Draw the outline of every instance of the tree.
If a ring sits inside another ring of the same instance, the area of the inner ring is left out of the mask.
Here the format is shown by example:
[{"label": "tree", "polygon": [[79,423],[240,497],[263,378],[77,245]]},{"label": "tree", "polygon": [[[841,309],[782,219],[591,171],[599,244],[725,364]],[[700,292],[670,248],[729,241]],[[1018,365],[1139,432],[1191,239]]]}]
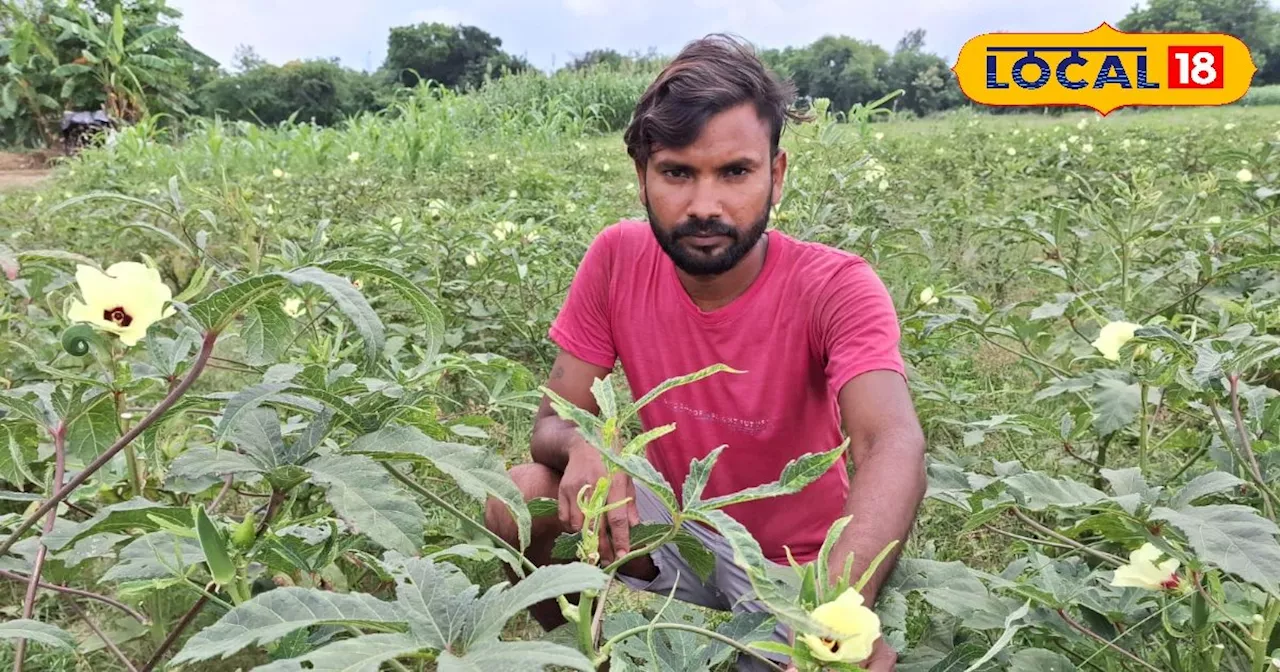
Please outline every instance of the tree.
[{"label": "tree", "polygon": [[486,76],[496,77],[508,72],[518,72],[528,68],[529,64],[523,59],[511,56],[501,51],[502,40],[477,27],[461,25],[452,27],[439,23],[423,23],[413,26],[392,27],[388,40],[388,50],[383,69],[392,80],[410,88],[427,79],[452,88],[475,88],[482,84]]},{"label": "tree", "polygon": [[613,69],[619,69],[630,59],[610,47],[605,49],[594,49],[581,56],[575,57],[566,67],[571,70],[580,70],[593,67],[601,67]]},{"label": "tree", "polygon": [[833,110],[847,110],[857,103],[866,103],[882,96],[888,91],[882,77],[890,56],[884,49],[874,44],[843,36],[825,36],[803,49],[786,49],[783,54],[770,56],[768,60],[781,58],[786,65],[779,74],[787,76],[794,82],[800,94],[816,98],[825,97],[831,100]]},{"label": "tree", "polygon": [[1258,69],[1254,81],[1255,85],[1280,83],[1280,12],[1270,6],[1267,0],[1150,0],[1145,7],[1133,6],[1129,14],[1116,25],[1118,29],[1130,32],[1222,32],[1239,38],[1249,47],[1253,61]]},{"label": "tree", "polygon": [[902,89],[904,94],[892,102],[895,109],[907,109],[923,115],[954,107],[963,102],[963,96],[946,61],[939,56],[924,51],[925,30],[916,29],[909,32],[899,41],[896,49],[884,71],[883,79],[887,92]]},{"label": "tree", "polygon": [[258,54],[255,48],[250,45],[240,44],[234,49],[231,61],[233,70],[237,72],[242,73],[267,65],[267,61]]}]

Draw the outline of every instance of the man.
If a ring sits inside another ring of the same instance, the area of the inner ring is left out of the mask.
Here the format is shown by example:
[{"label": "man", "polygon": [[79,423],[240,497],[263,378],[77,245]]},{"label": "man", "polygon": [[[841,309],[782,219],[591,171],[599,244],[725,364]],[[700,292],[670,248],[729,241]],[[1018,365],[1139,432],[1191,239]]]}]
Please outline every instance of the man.
[{"label": "man", "polygon": [[[590,387],[620,362],[636,399],[664,380],[722,363],[746,373],[723,373],[668,392],[640,413],[645,429],[676,422],[676,431],[650,444],[647,457],[680,494],[691,461],[726,444],[702,496],[712,497],[775,481],[788,460],[837,447],[846,433],[855,474],[850,484],[844,460],[800,493],[725,508],[754,535],[768,560],[786,565],[788,548],[799,563],[814,560],[834,519],[853,515],[829,562],[839,573],[849,552],[855,554],[851,580],[856,580],[885,545],[905,542],[925,490],[924,443],[904,378],[897,319],[891,299],[872,269],[855,255],[767,230],[771,208],[780,200],[788,157],[778,144],[786,120],[799,118],[791,109],[793,89],[776,79],[748,48],[730,39],[713,36],[689,44],[642,95],[625,138],[649,223],[623,221],[602,231],[587,251],[549,336],[561,347],[547,386],[579,407],[598,413]],[[510,472],[527,499],[545,497],[559,500],[559,516],[535,519],[528,557],[538,565],[549,563],[555,538],[584,524],[577,497],[607,472],[600,456],[544,399],[532,434],[532,461]],[[717,569],[704,585],[672,546],[630,562],[619,576],[629,586],[724,610],[760,610],[725,540],[706,528],[692,525],[689,530],[717,555]],[[630,525],[669,520],[651,492],[620,474],[609,488],[609,501],[632,500],[608,513],[600,550],[603,565],[630,551]],[[514,543],[515,523],[499,503],[489,502],[486,525]],[[875,672],[892,670],[897,654],[881,639],[864,666]],[[862,591],[869,606],[896,560],[896,550]],[[565,622],[551,600],[531,610],[545,629]],[[742,670],[757,662],[741,656]]]}]

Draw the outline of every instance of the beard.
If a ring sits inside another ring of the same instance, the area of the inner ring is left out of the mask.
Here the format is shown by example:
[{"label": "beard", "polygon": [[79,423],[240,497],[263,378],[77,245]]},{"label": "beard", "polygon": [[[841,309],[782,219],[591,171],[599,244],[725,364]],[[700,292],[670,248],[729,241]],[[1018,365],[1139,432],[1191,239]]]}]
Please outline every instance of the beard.
[{"label": "beard", "polygon": [[[660,246],[677,267],[689,275],[703,277],[723,274],[736,266],[754,247],[763,235],[770,220],[771,210],[769,200],[766,196],[765,208],[745,234],[717,218],[707,219],[693,217],[686,219],[673,229],[666,232],[647,201],[645,205],[652,232]],[[686,246],[686,239],[696,235],[720,235],[729,239],[729,245],[712,256]]]}]

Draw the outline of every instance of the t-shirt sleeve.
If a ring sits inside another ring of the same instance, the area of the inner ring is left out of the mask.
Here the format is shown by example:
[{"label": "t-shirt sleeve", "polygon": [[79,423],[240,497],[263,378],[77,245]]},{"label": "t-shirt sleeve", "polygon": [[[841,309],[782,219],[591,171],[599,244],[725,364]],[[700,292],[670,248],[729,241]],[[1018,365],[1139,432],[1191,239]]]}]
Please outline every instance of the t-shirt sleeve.
[{"label": "t-shirt sleeve", "polygon": [[612,334],[609,303],[611,270],[613,265],[616,227],[609,227],[596,236],[580,263],[563,304],[549,331],[549,337],[564,350],[584,361],[609,369],[613,369],[616,359],[616,351]]},{"label": "t-shirt sleeve", "polygon": [[815,314],[816,340],[824,356],[826,378],[833,392],[838,394],[845,384],[860,374],[875,370],[890,370],[906,377],[906,370],[900,351],[900,328],[892,299],[883,283],[868,263],[860,260],[855,263],[845,264],[825,285],[823,294],[819,297]]}]

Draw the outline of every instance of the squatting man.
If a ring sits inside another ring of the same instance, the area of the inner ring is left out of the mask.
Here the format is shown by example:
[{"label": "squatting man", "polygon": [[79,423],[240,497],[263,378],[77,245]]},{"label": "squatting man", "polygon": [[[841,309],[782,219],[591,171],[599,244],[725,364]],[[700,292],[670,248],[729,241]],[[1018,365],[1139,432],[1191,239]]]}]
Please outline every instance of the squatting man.
[{"label": "squatting man", "polygon": [[[854,254],[768,229],[771,211],[782,195],[788,155],[778,144],[786,122],[804,120],[794,107],[794,89],[771,73],[748,46],[717,34],[691,43],[658,75],[639,100],[623,139],[635,166],[639,198],[648,221],[621,221],[603,228],[586,251],[548,336],[560,347],[547,386],[576,406],[598,413],[590,386],[620,364],[636,398],[665,380],[722,363],[745,373],[716,375],[671,391],[640,411],[645,430],[674,422],[678,429],[648,445],[647,457],[680,496],[691,461],[725,445],[702,496],[708,498],[775,481],[788,460],[850,442],[845,457],[798,494],[738,504],[724,510],[752,533],[769,561],[787,566],[787,548],[800,563],[813,562],[833,521],[850,514],[853,519],[836,544],[829,565],[838,573],[853,552],[852,583],[890,542],[899,543],[861,591],[865,606],[872,606],[908,535],[925,492],[924,440],[906,384],[896,312],[886,288],[868,263]],[[562,533],[579,531],[584,521],[577,495],[607,473],[600,455],[543,400],[533,428],[530,463],[515,466],[509,473],[526,497],[558,500],[558,515],[535,518],[527,556],[537,565],[551,564],[554,540]],[[671,544],[628,563],[618,577],[630,587],[721,610],[759,611],[748,580],[722,536],[708,528],[691,523],[687,529],[718,557],[714,573],[703,583]],[[603,564],[630,552],[630,527],[643,522],[670,522],[665,509],[644,486],[619,473],[610,484],[609,501],[631,500],[607,514],[599,550]],[[516,525],[500,502],[488,503],[486,526],[516,543]],[[897,654],[879,637],[861,665],[874,672],[893,670]],[[532,614],[548,631],[565,622],[556,601],[534,605]],[[742,654],[739,670],[764,669],[763,663]],[[774,636],[785,643],[794,635],[781,624]]]}]

